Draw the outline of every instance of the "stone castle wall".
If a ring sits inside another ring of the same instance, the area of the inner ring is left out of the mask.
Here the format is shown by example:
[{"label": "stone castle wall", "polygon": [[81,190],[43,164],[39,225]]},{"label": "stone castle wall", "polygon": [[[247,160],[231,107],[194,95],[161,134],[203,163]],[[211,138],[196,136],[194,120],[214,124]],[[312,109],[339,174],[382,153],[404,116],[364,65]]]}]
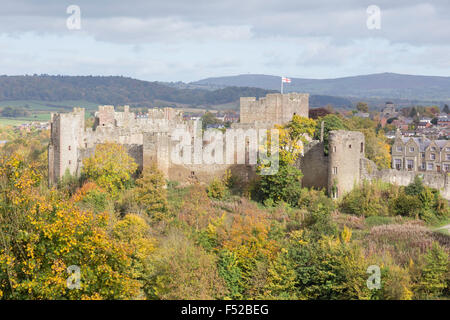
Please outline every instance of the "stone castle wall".
[{"label": "stone castle wall", "polygon": [[432,188],[438,189],[443,197],[448,200],[450,200],[450,182],[447,173],[433,172],[420,172],[391,169],[383,169],[379,170],[371,160],[365,159],[361,159],[361,180],[380,180],[385,182],[402,186],[406,186],[413,182],[417,175],[422,178],[424,184]]},{"label": "stone castle wall", "polygon": [[328,186],[328,176],[329,172],[328,163],[328,157],[324,153],[324,143],[319,141],[311,141],[305,148],[304,152],[304,156],[299,158],[297,166],[303,173],[302,184],[303,187],[327,190]]}]

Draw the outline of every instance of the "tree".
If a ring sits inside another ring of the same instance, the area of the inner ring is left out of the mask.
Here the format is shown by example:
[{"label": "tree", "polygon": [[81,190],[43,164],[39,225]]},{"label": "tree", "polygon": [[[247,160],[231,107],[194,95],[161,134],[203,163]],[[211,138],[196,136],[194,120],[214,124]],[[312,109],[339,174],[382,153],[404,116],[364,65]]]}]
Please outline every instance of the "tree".
[{"label": "tree", "polygon": [[[314,135],[317,124],[314,120],[295,115],[293,118],[286,126],[276,126],[279,130],[279,169],[277,173],[270,175],[261,175],[260,186],[260,195],[263,200],[270,199],[277,203],[283,201],[297,207],[299,197],[301,192],[301,179],[303,175],[299,169],[293,166],[303,151],[304,144],[307,144],[307,136],[310,137]],[[257,171],[259,172],[263,166],[260,166]]]},{"label": "tree", "polygon": [[322,122],[324,123],[323,134],[324,150],[325,154],[328,154],[328,144],[329,132],[333,130],[346,130],[348,129],[343,120],[338,116],[333,114],[330,114],[322,118],[319,118],[316,123],[317,123],[314,138],[318,140],[319,138],[320,140],[320,135]]},{"label": "tree", "polygon": [[163,173],[159,170],[155,164],[152,164],[149,168],[144,169],[142,177],[136,180],[136,189],[135,187],[136,201],[143,206],[148,214],[157,220],[161,220],[168,211],[167,195],[166,186],[166,181]]},{"label": "tree", "polygon": [[94,155],[88,158],[84,159],[83,164],[82,175],[85,179],[94,181],[101,187],[110,192],[113,196],[117,195],[118,191],[127,187],[131,182],[132,174],[134,174],[138,166],[128,154],[123,146],[115,143],[104,143],[96,146]]},{"label": "tree", "polygon": [[367,103],[363,102],[358,102],[356,106],[356,109],[360,112],[367,113],[369,111],[369,107]]},{"label": "tree", "polygon": [[418,115],[417,109],[414,107],[412,107],[410,111],[409,116],[411,118],[416,118]]},{"label": "tree", "polygon": [[205,129],[209,125],[213,125],[223,123],[218,119],[217,119],[215,115],[212,113],[208,111],[201,117],[202,123],[202,128]]},{"label": "tree", "polygon": [[285,202],[293,206],[297,206],[302,190],[301,179],[303,175],[300,170],[290,165],[280,165],[278,172],[275,174],[262,176],[260,183],[260,193],[262,197],[262,200],[271,199],[274,203]]},{"label": "tree", "polygon": [[[141,289],[141,282],[134,277],[129,244],[112,238],[109,232],[109,224],[112,217],[106,212],[94,214],[92,211],[79,209],[76,204],[61,197],[56,189],[41,195],[39,191],[39,175],[34,168],[27,165],[17,157],[12,157],[5,160],[0,167],[0,178],[3,192],[0,196],[0,296],[6,299],[128,299],[138,297]],[[67,270],[69,266],[75,266],[80,272],[80,288],[72,291],[68,285],[69,274]]]},{"label": "tree", "polygon": [[318,240],[311,241],[301,231],[294,231],[291,235],[289,246],[289,256],[294,266],[296,277],[298,297],[309,299],[365,299],[369,298],[370,294],[366,284],[367,276],[366,270],[367,264],[361,250],[353,246],[346,242],[347,237],[342,237],[344,240],[336,238],[325,236]]},{"label": "tree", "polygon": [[390,146],[385,135],[381,132],[377,133],[372,129],[362,129],[358,131],[364,132],[365,140],[365,156],[376,164],[379,169],[387,169],[391,167],[391,157]]},{"label": "tree", "polygon": [[427,298],[435,298],[439,296],[447,287],[449,268],[449,257],[445,250],[438,245],[438,243],[434,242],[431,248],[427,253],[424,258],[425,262],[424,266],[421,271],[421,276],[418,284],[419,292]]}]

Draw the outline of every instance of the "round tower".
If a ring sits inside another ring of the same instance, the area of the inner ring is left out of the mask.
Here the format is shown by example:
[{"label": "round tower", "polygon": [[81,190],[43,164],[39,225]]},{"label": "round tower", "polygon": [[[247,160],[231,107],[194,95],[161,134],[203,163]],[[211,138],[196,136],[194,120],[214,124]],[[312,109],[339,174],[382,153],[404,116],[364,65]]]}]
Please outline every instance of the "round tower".
[{"label": "round tower", "polygon": [[333,198],[339,198],[353,189],[356,184],[359,184],[360,180],[361,159],[364,158],[365,139],[363,133],[352,131],[337,130],[329,132],[329,146],[328,191],[329,195]]}]

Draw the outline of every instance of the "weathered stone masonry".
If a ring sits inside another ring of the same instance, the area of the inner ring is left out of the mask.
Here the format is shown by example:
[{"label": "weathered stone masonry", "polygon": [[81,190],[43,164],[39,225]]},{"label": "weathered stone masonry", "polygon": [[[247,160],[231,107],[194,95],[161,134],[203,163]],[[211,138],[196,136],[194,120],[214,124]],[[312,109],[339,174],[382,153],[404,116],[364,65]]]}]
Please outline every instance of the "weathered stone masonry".
[{"label": "weathered stone masonry", "polygon": [[[193,134],[200,129],[195,121],[183,121],[181,113],[171,108],[151,109],[145,117],[138,117],[125,106],[123,112],[116,112],[113,106],[100,106],[95,116],[94,128],[85,128],[85,111],[81,108],[74,108],[73,113],[51,114],[51,137],[48,150],[49,184],[54,185],[67,172],[73,175],[80,175],[83,159],[93,154],[98,143],[115,142],[123,145],[135,160],[141,170],[155,162],[169,180],[185,182],[195,179],[201,182],[209,182],[215,177],[221,177],[228,169],[245,179],[253,177],[255,173],[255,166],[248,163],[248,154],[245,155],[246,161],[242,164],[206,164],[202,163],[176,164],[171,161],[171,153],[177,142],[172,139],[172,130],[180,128]],[[304,175],[302,182],[304,187],[321,188],[326,190],[331,197],[338,198],[350,191],[363,180],[379,179],[401,185],[406,185],[412,182],[417,172],[412,171],[378,170],[373,162],[364,157],[365,142],[363,133],[338,130],[329,132],[329,155],[324,155],[324,143],[320,141],[312,141],[305,148],[303,157],[297,162]],[[241,98],[241,122],[233,125],[234,129],[250,129],[271,128],[275,124],[284,124],[291,120],[293,115],[308,116],[308,94],[270,94],[261,99],[251,98]],[[435,172],[421,172],[425,184],[441,190],[444,197],[450,199],[450,189],[447,174]]]}]

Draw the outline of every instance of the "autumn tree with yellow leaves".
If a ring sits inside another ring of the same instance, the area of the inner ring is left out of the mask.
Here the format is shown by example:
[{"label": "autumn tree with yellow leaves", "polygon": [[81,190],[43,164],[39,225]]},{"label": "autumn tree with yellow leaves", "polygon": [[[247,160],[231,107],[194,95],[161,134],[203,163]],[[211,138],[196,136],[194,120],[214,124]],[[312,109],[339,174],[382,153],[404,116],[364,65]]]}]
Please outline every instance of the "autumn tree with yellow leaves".
[{"label": "autumn tree with yellow leaves", "polygon": [[136,171],[138,167],[134,160],[127,152],[123,146],[115,143],[104,143],[96,146],[94,155],[88,158],[84,159],[83,164],[82,175],[85,179],[93,181],[113,195],[117,195],[118,191],[123,189],[130,184],[132,176]]},{"label": "autumn tree with yellow leaves", "polygon": [[[0,295],[5,299],[127,299],[143,296],[143,284],[135,274],[139,271],[134,267],[139,259],[153,249],[152,245],[144,243],[142,239],[130,241],[128,233],[135,237],[140,237],[136,230],[142,230],[142,222],[138,222],[139,228],[134,227],[136,223],[115,223],[115,218],[106,212],[96,214],[90,210],[81,210],[74,201],[70,201],[56,190],[42,194],[39,185],[41,176],[36,168],[25,163],[21,156],[14,155],[1,159],[0,182],[2,192],[0,197]],[[80,269],[79,287],[75,290],[68,285],[69,274],[68,269],[71,265]],[[109,231],[111,223],[116,225],[113,234]]]}]

